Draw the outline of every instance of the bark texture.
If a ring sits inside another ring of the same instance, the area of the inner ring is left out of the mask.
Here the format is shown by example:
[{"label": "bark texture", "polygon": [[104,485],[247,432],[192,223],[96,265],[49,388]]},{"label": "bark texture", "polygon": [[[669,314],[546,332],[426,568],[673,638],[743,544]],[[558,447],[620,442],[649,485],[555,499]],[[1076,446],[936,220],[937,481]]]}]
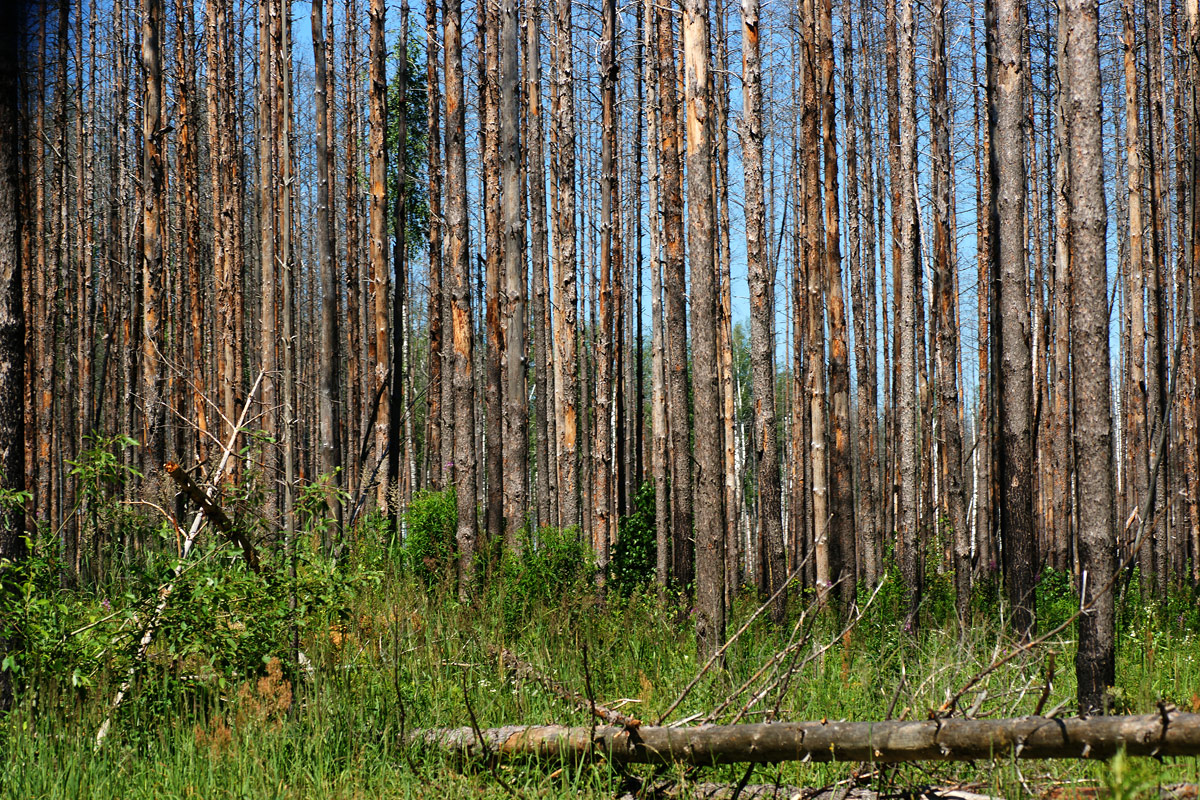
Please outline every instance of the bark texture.
[{"label": "bark texture", "polygon": [[695,412],[697,421],[695,448],[696,476],[696,632],[701,656],[710,657],[725,641],[725,516],[720,432],[721,398],[717,377],[718,349],[714,243],[713,152],[711,132],[707,4],[702,0],[686,0],[682,26],[684,50],[687,142],[689,276],[691,280],[692,302]]},{"label": "bark texture", "polygon": [[1079,621],[1079,645],[1076,658],[1079,707],[1086,711],[1106,708],[1106,692],[1115,680],[1113,577],[1116,528],[1113,515],[1112,436],[1110,400],[1106,239],[1107,222],[1103,172],[1098,24],[1098,4],[1093,0],[1067,0],[1060,24],[1067,66],[1067,103],[1071,263],[1073,278],[1071,298],[1071,344],[1075,405],[1075,454],[1079,517],[1079,556],[1081,571],[1081,601],[1088,609]]},{"label": "bark texture", "polygon": [[1064,718],[1029,717],[988,720],[949,719],[920,721],[782,723],[687,727],[621,727],[511,726],[480,731],[483,742],[472,728],[418,730],[409,736],[408,745],[430,747],[476,761],[489,754],[502,760],[523,757],[554,761],[581,761],[599,755],[617,764],[645,763],[708,766],[736,763],[772,763],[788,761],[892,763],[914,761],[968,761],[986,759],[1108,759],[1122,750],[1128,755],[1168,757],[1200,754],[1200,714],[1172,712],[1139,716]]}]

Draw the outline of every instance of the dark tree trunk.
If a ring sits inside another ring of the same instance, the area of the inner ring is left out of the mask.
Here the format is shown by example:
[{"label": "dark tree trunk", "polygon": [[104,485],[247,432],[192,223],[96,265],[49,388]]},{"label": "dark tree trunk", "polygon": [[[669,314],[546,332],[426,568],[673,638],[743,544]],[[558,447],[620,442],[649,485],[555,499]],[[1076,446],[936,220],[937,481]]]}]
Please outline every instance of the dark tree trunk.
[{"label": "dark tree trunk", "polygon": [[898,433],[900,488],[899,536],[901,574],[908,594],[907,629],[915,634],[918,622],[917,615],[923,592],[924,569],[920,556],[918,523],[919,481],[918,434],[916,324],[915,314],[918,267],[916,172],[915,33],[915,0],[902,0],[900,16],[898,98],[900,123],[899,182],[900,208],[898,232],[900,237],[900,258],[898,264],[900,287],[900,306],[895,312],[899,324],[900,376],[896,390],[899,408]]},{"label": "dark tree trunk", "polygon": [[1074,383],[1076,480],[1078,489],[1080,565],[1084,575],[1081,602],[1089,609],[1080,619],[1076,671],[1080,711],[1093,713],[1108,706],[1107,689],[1114,684],[1114,608],[1112,588],[1115,535],[1113,496],[1106,249],[1106,203],[1104,189],[1098,23],[1098,4],[1093,0],[1065,0],[1059,35],[1064,39],[1067,68],[1066,107],[1068,152],[1071,262],[1073,278],[1071,306],[1071,345]]},{"label": "dark tree trunk", "polygon": [[[760,566],[755,571],[763,576],[762,592],[769,596],[775,595],[786,580],[786,556],[783,542],[779,454],[778,450],[775,395],[774,326],[774,269],[770,259],[764,204],[762,107],[763,103],[759,0],[743,0],[742,10],[744,126],[743,131],[743,158],[746,188],[746,247],[751,306],[751,360],[754,412],[754,444],[756,448],[758,509],[756,550],[759,554]],[[786,617],[786,593],[780,592],[771,610],[771,619],[781,625]]]},{"label": "dark tree trunk", "polygon": [[[316,114],[317,224],[316,248],[317,264],[320,281],[320,326],[318,410],[320,473],[328,476],[335,487],[341,483],[338,469],[341,464],[337,435],[339,399],[338,372],[340,365],[338,350],[338,290],[333,255],[336,242],[330,206],[330,182],[331,178],[329,144],[332,131],[328,127],[328,76],[327,53],[323,23],[323,0],[313,0],[311,22],[316,75],[314,91]],[[330,491],[327,497],[328,513],[335,524],[340,526],[341,505],[336,491]]]},{"label": "dark tree trunk", "polygon": [[475,575],[477,527],[476,494],[475,401],[473,395],[472,370],[473,327],[471,309],[471,273],[466,190],[467,186],[465,140],[465,106],[462,49],[462,17],[460,0],[445,0],[443,16],[446,83],[446,136],[447,182],[446,225],[449,238],[448,262],[451,274],[452,314],[451,325],[454,354],[454,458],[451,484],[456,487],[459,598],[464,600],[471,595]]},{"label": "dark tree trunk", "polygon": [[673,558],[673,579],[680,588],[688,591],[694,576],[692,469],[688,399],[687,317],[684,294],[686,282],[684,256],[684,233],[681,165],[679,155],[679,111],[673,25],[671,15],[658,9],[657,22],[660,108],[661,112],[661,158],[664,253],[663,272],[667,399],[667,424],[670,434],[671,535]]},{"label": "dark tree trunk", "polygon": [[548,300],[549,278],[541,85],[541,58],[540,54],[541,26],[540,8],[537,0],[526,0],[525,78],[527,83],[526,99],[526,147],[531,243],[531,257],[533,276],[533,346],[535,357],[535,387],[537,430],[536,439],[536,507],[538,524],[543,526],[557,524],[552,512],[551,477],[556,467],[552,455],[556,448],[551,417],[553,409],[553,361],[548,350],[552,345],[550,330],[545,322],[550,312]]},{"label": "dark tree trunk", "polygon": [[[143,439],[155,469],[166,458],[165,369],[161,356],[166,349],[161,323],[165,266],[163,241],[165,192],[164,140],[166,129],[162,109],[162,56],[160,43],[163,11],[162,0],[144,0],[141,34],[141,57],[145,83],[144,87],[142,125],[143,158],[142,171],[142,360],[144,424]],[[66,6],[63,2],[60,14],[65,14]]]},{"label": "dark tree trunk", "polygon": [[[25,390],[25,323],[23,299],[23,271],[20,166],[20,30],[17,24],[9,23],[0,32],[0,486],[10,497],[25,490],[24,394]],[[0,510],[0,603],[17,602],[9,595],[17,590],[15,573],[27,554],[23,503],[10,503]],[[0,670],[0,712],[7,710],[13,701],[12,670]],[[22,642],[0,629],[0,659],[19,650]]]},{"label": "dark tree trunk", "polygon": [[939,322],[937,343],[939,388],[938,417],[944,452],[944,491],[953,533],[953,554],[956,606],[960,620],[965,621],[971,588],[970,545],[961,477],[962,473],[961,433],[959,424],[957,303],[955,273],[956,267],[952,256],[955,231],[952,173],[953,157],[950,151],[950,128],[945,45],[945,0],[934,0],[932,14],[932,135],[931,139],[934,218],[934,249],[936,298]]},{"label": "dark tree trunk", "polygon": [[1025,19],[1024,6],[1017,0],[988,0],[988,118],[991,144],[989,166],[993,190],[989,207],[994,246],[991,250],[993,305],[1000,317],[992,327],[999,388],[998,412],[1001,435],[999,458],[1000,518],[1006,586],[1014,630],[1024,638],[1035,632],[1034,604],[1035,540],[1032,510],[1032,365],[1029,337],[1030,316],[1025,241],[1026,177],[1025,62],[1022,53]]},{"label": "dark tree trunk", "polygon": [[505,302],[503,320],[505,327],[505,394],[503,503],[506,545],[513,549],[519,546],[521,530],[525,527],[528,508],[527,472],[528,432],[527,366],[525,340],[526,304],[525,225],[521,185],[519,120],[520,92],[518,61],[520,50],[517,0],[502,0],[500,11],[500,106],[499,110],[501,178],[504,213],[503,217]]}]

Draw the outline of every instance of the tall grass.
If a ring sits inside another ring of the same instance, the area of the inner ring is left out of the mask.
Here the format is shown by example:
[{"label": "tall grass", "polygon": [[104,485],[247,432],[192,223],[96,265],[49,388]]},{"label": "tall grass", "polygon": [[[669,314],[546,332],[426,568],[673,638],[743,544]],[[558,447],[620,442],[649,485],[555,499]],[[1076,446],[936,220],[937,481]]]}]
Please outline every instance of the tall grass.
[{"label": "tall grass", "polygon": [[[602,601],[588,588],[586,568],[566,575],[538,564],[539,553],[571,547],[569,534],[544,547],[531,539],[524,560],[493,566],[490,584],[465,604],[446,586],[384,551],[336,569],[368,578],[348,581],[346,594],[307,617],[300,644],[310,668],[297,668],[284,635],[250,667],[208,653],[158,654],[140,674],[133,701],[122,708],[110,739],[97,751],[93,736],[106,713],[123,662],[116,654],[83,685],[47,660],[41,672],[28,675],[18,708],[0,721],[0,798],[258,798],[503,797],[509,793],[491,772],[401,747],[403,733],[419,727],[468,726],[472,713],[481,727],[515,723],[590,723],[584,715],[534,683],[516,683],[502,670],[493,648],[506,647],[554,679],[649,722],[667,709],[700,668],[689,621],[676,604],[644,591]],[[997,606],[983,593],[973,625],[962,633],[933,598],[918,638],[900,631],[900,594],[886,585],[859,623],[844,637],[835,612],[808,613],[800,659],[829,647],[792,677],[784,694],[769,693],[744,718],[761,722],[778,706],[778,719],[841,719],[924,718],[1009,647]],[[1122,614],[1115,699],[1122,712],[1151,712],[1162,699],[1186,709],[1200,708],[1200,637],[1193,616],[1129,607]],[[882,770],[872,778],[874,785],[970,784],[1011,798],[1078,780],[1114,790],[1114,796],[1135,796],[1137,788],[1200,779],[1197,758],[1163,763],[1133,759],[1112,764],[1049,762],[906,765]],[[1015,716],[1041,710],[1073,714],[1075,641],[1066,634],[986,677],[960,704],[980,716]],[[792,622],[778,629],[761,617],[727,652],[723,669],[708,672],[671,718],[704,717],[786,644],[807,598],[795,597]],[[623,779],[605,764],[555,770],[532,764],[502,765],[504,783],[526,798],[612,798]],[[848,778],[856,764],[759,766],[752,781],[823,787]],[[1066,613],[1068,596],[1049,578],[1040,599],[1045,618]],[[738,781],[742,768],[663,772],[682,780]],[[731,633],[753,610],[754,602],[744,597],[733,611]],[[721,717],[727,721],[746,701],[742,696]],[[86,597],[73,607],[85,622]],[[231,630],[250,620],[229,619]]]}]

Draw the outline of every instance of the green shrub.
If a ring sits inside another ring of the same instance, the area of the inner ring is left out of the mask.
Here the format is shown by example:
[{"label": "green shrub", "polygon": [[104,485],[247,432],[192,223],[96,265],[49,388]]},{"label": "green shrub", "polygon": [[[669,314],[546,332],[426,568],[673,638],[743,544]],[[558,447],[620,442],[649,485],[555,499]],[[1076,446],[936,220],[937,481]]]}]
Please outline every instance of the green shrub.
[{"label": "green shrub", "polygon": [[585,593],[594,575],[594,563],[590,547],[583,539],[578,528],[561,529],[544,527],[535,534],[525,531],[521,537],[521,547],[517,551],[505,549],[500,559],[500,580],[494,581],[491,588],[500,607],[505,631],[512,634],[537,609],[569,603]]},{"label": "green shrub", "polygon": [[555,601],[591,577],[594,567],[590,549],[584,542],[577,528],[560,529],[544,527],[535,536],[527,533],[522,536],[522,546],[519,553],[506,551],[502,560],[505,590],[530,601]]},{"label": "green shrub", "polygon": [[655,509],[655,490],[652,482],[645,482],[635,495],[633,513],[620,518],[618,525],[618,539],[612,551],[608,571],[608,584],[610,589],[624,596],[628,596],[633,592],[651,582],[655,576],[657,548]]},{"label": "green shrub", "polygon": [[1036,605],[1039,629],[1050,630],[1060,625],[1073,615],[1079,609],[1079,597],[1071,573],[1047,567],[1042,573],[1036,585]]},{"label": "green shrub", "polygon": [[453,576],[456,550],[457,507],[455,489],[449,488],[442,492],[428,491],[418,491],[404,514],[406,533],[404,544],[404,560],[409,569],[428,586],[443,582]]}]

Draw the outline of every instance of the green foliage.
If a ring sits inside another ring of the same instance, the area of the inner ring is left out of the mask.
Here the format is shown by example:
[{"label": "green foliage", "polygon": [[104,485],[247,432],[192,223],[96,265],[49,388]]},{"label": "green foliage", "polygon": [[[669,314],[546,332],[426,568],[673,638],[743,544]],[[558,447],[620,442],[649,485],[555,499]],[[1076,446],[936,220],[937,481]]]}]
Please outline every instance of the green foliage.
[{"label": "green foliage", "polygon": [[501,608],[506,631],[513,631],[527,621],[532,609],[544,605],[567,604],[584,592],[596,572],[591,550],[575,527],[564,529],[544,527],[535,535],[526,530],[522,532],[520,552],[504,551],[500,561],[500,581],[491,587]]},{"label": "green foliage", "polygon": [[1159,796],[1159,782],[1154,768],[1147,762],[1129,759],[1123,750],[1117,753],[1108,765],[1108,769],[1102,777],[1102,781],[1107,791],[1106,796],[1112,800],[1133,800]]},{"label": "green foliage", "polygon": [[296,498],[296,509],[303,529],[324,548],[329,551],[336,528],[336,521],[329,513],[331,502],[340,504],[344,507],[349,498],[348,494],[338,486],[336,478],[340,468],[333,473],[323,474],[315,481],[301,486]]},{"label": "green foliage", "polygon": [[[389,209],[394,208],[396,189],[395,173],[400,163],[398,156],[403,153],[405,169],[405,228],[407,232],[407,248],[410,255],[421,252],[425,245],[429,219],[427,180],[427,128],[424,36],[415,35],[410,26],[407,54],[399,53],[399,40],[392,55],[393,62],[406,61],[407,75],[405,96],[401,102],[398,77],[401,71],[397,65],[389,70],[393,76],[388,88],[386,146],[390,164],[387,190]],[[405,126],[405,143],[400,147],[400,123],[403,118]],[[394,215],[388,212],[388,228],[395,227]]]},{"label": "green foliage", "polygon": [[[401,750],[402,734],[415,728],[468,725],[472,714],[480,726],[557,722],[587,726],[588,716],[538,685],[498,669],[491,646],[504,646],[556,681],[648,721],[659,717],[699,670],[690,624],[674,604],[637,591],[625,602],[598,603],[576,531],[527,533],[522,556],[513,555],[476,602],[459,603],[455,593],[431,592],[407,570],[376,575],[340,566],[301,544],[295,613],[301,648],[312,660],[312,677],[289,670],[288,581],[259,578],[203,549],[171,603],[162,636],[103,749],[92,742],[135,644],[134,612],[144,617],[154,604],[154,577],[109,598],[118,617],[68,638],[89,643],[94,671],[42,670],[13,713],[0,719],[0,798],[222,797],[509,797],[488,769],[464,770],[449,757]],[[807,615],[796,673],[782,698],[769,690],[751,714],[779,706],[783,719],[879,719],[895,697],[894,716],[921,717],[1013,645],[1009,633],[986,622],[967,630],[924,623],[918,638],[902,633],[896,617],[879,605],[880,594],[859,627],[843,637],[836,615]],[[877,791],[921,785],[974,785],[992,796],[1020,797],[1051,784],[1108,789],[1114,797],[1147,796],[1146,784],[1196,780],[1196,759],[1130,760],[1122,762],[1054,761],[1017,771],[1012,761],[897,766],[870,779]],[[1157,631],[1124,636],[1117,655],[1122,707],[1137,713],[1152,712],[1163,695],[1187,709],[1200,677],[1200,640],[1194,635]],[[989,673],[962,701],[964,709],[979,701],[980,717],[1032,714],[1052,651],[1058,664],[1046,706],[1072,713],[1074,638],[1066,635]],[[778,627],[761,618],[727,652],[724,666],[700,680],[671,719],[707,714],[791,640],[793,625]],[[522,796],[551,800],[612,798],[621,779],[604,763],[569,765],[556,773],[537,763],[500,765],[503,779]],[[106,614],[93,594],[56,591],[55,565],[46,562],[40,590],[60,604],[56,629],[70,633]],[[779,764],[754,781],[818,787],[845,780],[852,764]],[[687,775],[693,781],[736,783],[745,769],[720,767]],[[533,584],[573,564],[574,581],[556,588]],[[737,601],[728,628],[736,631],[757,603]],[[726,723],[749,695],[743,693],[717,720]],[[796,598],[794,616],[812,598]]]},{"label": "green foliage", "polygon": [[69,475],[76,478],[81,497],[97,502],[106,498],[106,493],[119,488],[129,479],[142,477],[141,473],[132,467],[122,463],[120,453],[128,448],[138,446],[138,441],[126,435],[118,434],[111,436],[89,435],[84,439],[92,445],[81,452],[78,459],[66,461],[70,468]]},{"label": "green foliage", "polygon": [[594,574],[594,562],[591,552],[576,527],[564,529],[544,527],[535,535],[525,532],[522,536],[522,546],[519,553],[505,552],[502,561],[504,589],[509,595],[517,595],[524,603],[555,602],[574,591],[578,591]]},{"label": "green foliage", "polygon": [[451,488],[441,492],[423,490],[416,492],[404,515],[406,531],[403,551],[405,564],[427,587],[453,580],[455,573],[457,510],[455,489]]},{"label": "green foliage", "polygon": [[657,548],[654,483],[646,481],[634,497],[634,512],[619,519],[618,526],[618,539],[612,551],[608,568],[608,586],[614,591],[625,596],[651,582],[655,576]]},{"label": "green foliage", "polygon": [[1050,630],[1060,625],[1073,615],[1079,608],[1079,596],[1071,575],[1066,572],[1047,567],[1040,576],[1036,586],[1036,609],[1039,628],[1043,630]]}]

